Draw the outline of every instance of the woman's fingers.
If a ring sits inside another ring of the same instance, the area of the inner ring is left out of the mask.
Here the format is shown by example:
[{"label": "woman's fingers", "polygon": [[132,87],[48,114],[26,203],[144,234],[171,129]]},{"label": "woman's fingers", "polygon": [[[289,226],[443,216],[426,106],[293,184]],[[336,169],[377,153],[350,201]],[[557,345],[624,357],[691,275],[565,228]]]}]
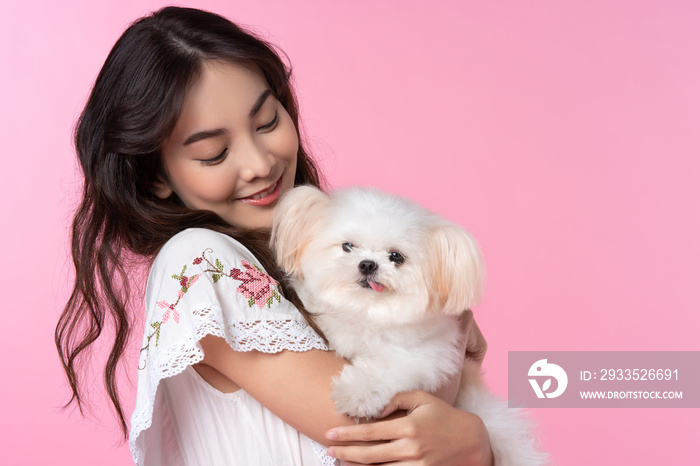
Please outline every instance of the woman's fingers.
[{"label": "woman's fingers", "polygon": [[393,461],[404,460],[419,459],[418,452],[413,455],[409,452],[405,451],[405,446],[401,440],[372,446],[355,446],[351,445],[345,446],[333,446],[328,449],[328,455],[341,460],[350,460],[354,463],[345,462],[344,465],[353,464],[365,464],[384,463]]},{"label": "woman's fingers", "polygon": [[[348,426],[331,429],[325,436],[329,439],[342,442],[362,442],[366,445],[359,446],[355,445],[335,446],[329,448],[328,452],[329,456],[344,460],[344,466],[351,466],[357,464],[366,464],[383,463],[404,460],[420,459],[420,451],[411,451],[416,445],[406,440],[415,437],[416,432],[412,424],[405,421],[401,418],[369,424],[362,424],[354,426]],[[367,446],[367,443],[378,443],[378,444]]]},{"label": "woman's fingers", "polygon": [[[326,432],[326,439],[344,442],[368,442],[387,441],[405,438],[411,438],[417,435],[415,424],[406,421],[406,417],[402,415],[392,419],[374,423],[362,424],[334,428]],[[405,411],[409,414],[417,408],[436,399],[423,391],[415,390],[408,392],[403,392],[396,395],[380,416],[380,418],[385,418],[395,412],[401,410]]]},{"label": "woman's fingers", "polygon": [[393,440],[405,437],[411,435],[410,427],[401,422],[401,418],[392,420],[379,422],[368,424],[360,424],[353,426],[346,426],[334,428],[330,430],[326,433],[326,438],[330,440],[344,442],[379,442]]}]

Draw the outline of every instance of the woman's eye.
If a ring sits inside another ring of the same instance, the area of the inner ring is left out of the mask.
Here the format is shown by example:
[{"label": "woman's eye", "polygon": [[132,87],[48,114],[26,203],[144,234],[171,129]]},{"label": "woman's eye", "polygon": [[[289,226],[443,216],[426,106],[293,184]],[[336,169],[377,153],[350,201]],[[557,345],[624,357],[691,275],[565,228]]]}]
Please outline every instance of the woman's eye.
[{"label": "woman's eye", "polygon": [[405,258],[401,253],[397,252],[394,251],[389,254],[389,259],[390,261],[395,263],[395,265],[400,265],[405,262]]},{"label": "woman's eye", "polygon": [[351,252],[353,247],[354,247],[352,243],[348,242],[346,242],[342,244],[342,246],[343,250],[348,253]]},{"label": "woman's eye", "polygon": [[219,155],[210,159],[201,160],[202,164],[207,165],[213,165],[217,163],[222,161],[226,156],[229,148],[225,148]]},{"label": "woman's eye", "polygon": [[276,125],[278,122],[278,112],[275,112],[274,118],[268,123],[262,126],[257,129],[259,131],[264,131],[262,132],[273,130]]}]

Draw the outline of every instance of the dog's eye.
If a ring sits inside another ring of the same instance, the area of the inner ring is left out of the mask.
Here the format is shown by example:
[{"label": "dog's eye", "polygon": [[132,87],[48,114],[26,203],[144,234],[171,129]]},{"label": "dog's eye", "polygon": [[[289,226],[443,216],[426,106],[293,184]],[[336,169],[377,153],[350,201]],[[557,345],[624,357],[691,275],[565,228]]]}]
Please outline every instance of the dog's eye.
[{"label": "dog's eye", "polygon": [[343,250],[348,253],[351,252],[352,248],[354,247],[352,243],[348,242],[346,242],[342,244],[342,246]]},{"label": "dog's eye", "polygon": [[395,263],[395,265],[400,265],[405,262],[405,258],[401,253],[393,251],[389,255],[389,259],[390,261]]}]

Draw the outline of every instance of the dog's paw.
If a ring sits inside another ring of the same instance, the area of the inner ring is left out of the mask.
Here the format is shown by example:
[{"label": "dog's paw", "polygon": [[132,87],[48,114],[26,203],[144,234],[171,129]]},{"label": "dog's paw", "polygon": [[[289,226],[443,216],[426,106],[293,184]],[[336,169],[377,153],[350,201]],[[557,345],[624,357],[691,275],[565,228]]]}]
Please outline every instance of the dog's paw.
[{"label": "dog's paw", "polygon": [[382,389],[381,385],[367,377],[363,372],[352,366],[346,366],[339,378],[335,380],[331,396],[337,412],[345,414],[355,418],[375,418],[379,416],[385,407],[391,400],[393,393],[389,393]]},{"label": "dog's paw", "polygon": [[336,411],[345,414],[354,418],[364,418],[366,419],[378,417],[390,400],[386,401],[376,392],[370,390],[364,391],[343,384],[335,386],[332,392],[332,397]]}]

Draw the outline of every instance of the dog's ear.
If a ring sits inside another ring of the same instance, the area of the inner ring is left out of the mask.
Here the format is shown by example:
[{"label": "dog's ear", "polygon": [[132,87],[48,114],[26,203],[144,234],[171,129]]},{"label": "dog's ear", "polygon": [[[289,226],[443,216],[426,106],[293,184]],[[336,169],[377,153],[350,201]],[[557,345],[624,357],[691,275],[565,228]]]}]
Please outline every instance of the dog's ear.
[{"label": "dog's ear", "polygon": [[431,308],[450,314],[456,315],[476,304],[482,295],[485,278],[484,266],[481,253],[475,240],[466,232],[454,225],[445,222],[432,230],[429,238],[428,253],[429,274],[433,283]]},{"label": "dog's ear", "polygon": [[286,272],[295,278],[301,280],[300,260],[303,250],[313,236],[319,220],[330,201],[328,196],[317,188],[310,186],[301,186],[292,189],[283,195],[274,212],[270,244],[275,254],[278,265]]}]

